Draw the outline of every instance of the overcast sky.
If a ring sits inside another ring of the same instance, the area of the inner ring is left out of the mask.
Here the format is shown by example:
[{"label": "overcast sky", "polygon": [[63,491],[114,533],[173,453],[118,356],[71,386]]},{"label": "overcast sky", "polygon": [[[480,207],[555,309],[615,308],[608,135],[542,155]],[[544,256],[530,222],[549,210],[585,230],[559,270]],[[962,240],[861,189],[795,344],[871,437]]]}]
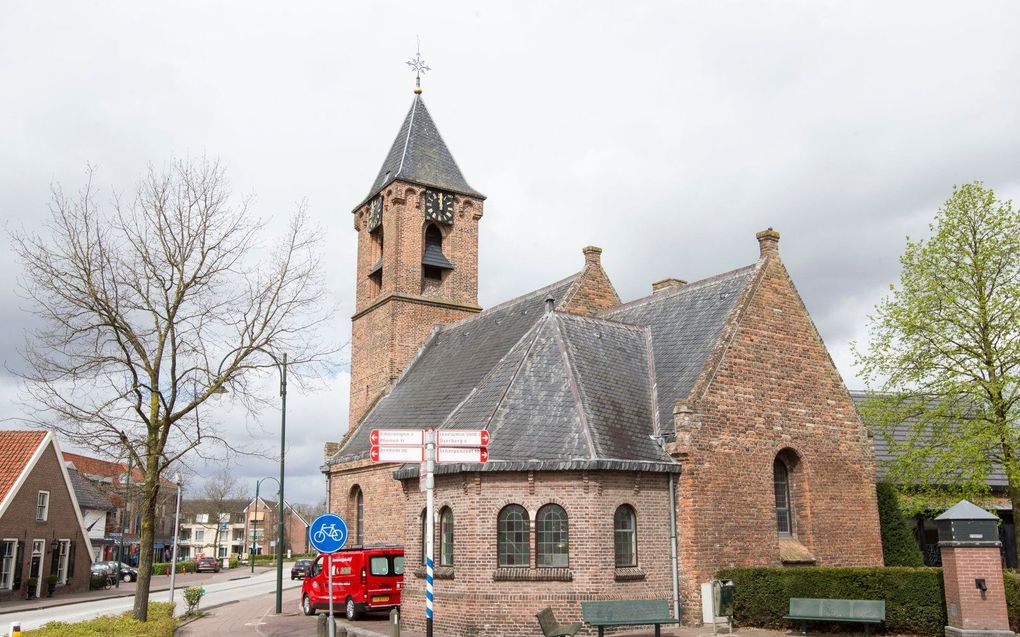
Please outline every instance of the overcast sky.
[{"label": "overcast sky", "polygon": [[[105,194],[131,191],[150,163],[163,166],[170,158],[208,155],[223,161],[236,194],[256,193],[255,212],[279,227],[302,198],[328,235],[327,276],[340,311],[332,327],[336,341],[348,340],[353,303],[355,240],[350,209],[364,198],[412,101],[413,76],[405,65],[420,34],[422,56],[432,69],[423,79],[425,101],[470,185],[488,195],[480,231],[480,303],[487,307],[578,271],[585,244],[604,247],[603,263],[625,301],[647,294],[652,281],[671,276],[691,281],[752,263],[758,255],[754,233],[771,225],[781,232],[780,252],[849,387],[861,387],[849,356],[849,342],[864,339],[867,314],[897,277],[905,235],[920,236],[954,185],[981,179],[1003,196],[1020,200],[1020,38],[1020,3],[1002,2],[523,2],[28,2],[0,0],[0,214],[5,227],[34,229],[45,214],[51,183],[75,191],[91,163]],[[347,427],[347,370],[322,382],[322,391],[288,396],[288,500],[310,502],[323,498],[322,442],[340,439]],[[15,368],[30,316],[14,289],[19,267],[7,244],[0,254],[0,360]],[[256,477],[276,473],[275,459],[248,458],[234,467],[251,491]],[[2,417],[16,416],[17,382],[0,370]],[[272,447],[279,411],[264,410],[257,420]]]}]

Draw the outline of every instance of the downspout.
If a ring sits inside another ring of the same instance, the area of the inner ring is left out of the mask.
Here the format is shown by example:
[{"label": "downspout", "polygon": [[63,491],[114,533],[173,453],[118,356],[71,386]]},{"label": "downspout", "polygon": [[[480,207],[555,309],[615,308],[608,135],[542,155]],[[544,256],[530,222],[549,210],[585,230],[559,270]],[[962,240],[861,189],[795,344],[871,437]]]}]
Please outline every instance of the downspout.
[{"label": "downspout", "polygon": [[[670,545],[672,582],[673,616],[679,623],[680,617],[679,577],[677,553],[677,531],[676,508],[675,477],[671,472],[666,474],[669,490]],[[653,438],[659,447],[666,453],[664,437],[660,435]]]}]

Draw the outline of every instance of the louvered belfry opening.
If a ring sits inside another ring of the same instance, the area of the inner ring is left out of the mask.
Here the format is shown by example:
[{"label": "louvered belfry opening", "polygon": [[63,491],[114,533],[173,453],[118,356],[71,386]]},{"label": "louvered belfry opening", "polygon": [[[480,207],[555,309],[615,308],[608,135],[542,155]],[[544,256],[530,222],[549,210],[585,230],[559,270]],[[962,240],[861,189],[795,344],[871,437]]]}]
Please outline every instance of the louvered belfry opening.
[{"label": "louvered belfry opening", "polygon": [[425,228],[424,241],[424,247],[422,261],[422,292],[436,291],[440,288],[445,273],[454,269],[453,265],[445,256],[442,249],[443,239],[442,231],[434,224],[430,224]]},{"label": "louvered belfry opening", "polygon": [[373,290],[375,294],[380,293],[382,288],[383,258],[383,249],[384,243],[383,230],[381,225],[372,232],[373,252],[373,256],[377,256],[373,266],[368,275],[370,280],[373,285]]}]

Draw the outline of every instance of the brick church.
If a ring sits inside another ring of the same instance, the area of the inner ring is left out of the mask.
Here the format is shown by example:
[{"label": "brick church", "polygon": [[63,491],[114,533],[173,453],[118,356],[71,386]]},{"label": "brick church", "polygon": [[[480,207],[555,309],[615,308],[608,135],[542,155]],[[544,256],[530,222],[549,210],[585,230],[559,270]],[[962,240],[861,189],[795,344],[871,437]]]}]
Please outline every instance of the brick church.
[{"label": "brick church", "polygon": [[770,228],[757,234],[757,255],[745,266],[697,282],[669,279],[652,284],[652,294],[623,304],[602,266],[600,248],[585,246],[579,272],[485,310],[478,305],[478,225],[483,219],[485,197],[467,183],[417,90],[412,105],[367,197],[352,210],[358,245],[351,362],[350,429],[340,442],[325,444],[329,506],[349,523],[352,543],[395,543],[405,546],[407,568],[401,620],[408,629],[424,629],[424,494],[419,491],[418,465],[377,465],[368,460],[370,429],[379,428],[487,429],[492,437],[487,464],[438,464],[435,494],[435,630],[438,635],[530,635],[538,632],[534,614],[549,605],[560,622],[579,621],[581,599],[666,599],[687,623],[700,623],[700,585],[725,566],[882,565],[882,555],[875,490],[875,468],[870,437],[779,255],[779,233]]}]

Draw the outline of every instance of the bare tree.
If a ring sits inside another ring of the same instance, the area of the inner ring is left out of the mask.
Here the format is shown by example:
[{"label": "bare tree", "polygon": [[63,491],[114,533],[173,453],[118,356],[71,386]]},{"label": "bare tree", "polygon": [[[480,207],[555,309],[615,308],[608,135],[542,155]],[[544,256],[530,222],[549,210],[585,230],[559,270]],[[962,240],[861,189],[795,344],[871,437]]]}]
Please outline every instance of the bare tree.
[{"label": "bare tree", "polygon": [[202,493],[202,498],[206,505],[207,511],[216,524],[216,528],[214,546],[219,549],[221,542],[221,535],[225,522],[229,523],[231,514],[239,513],[248,502],[243,502],[245,492],[238,479],[232,474],[228,468],[224,467],[211,478],[205,482]]},{"label": "bare tree", "polygon": [[85,187],[72,198],[54,187],[48,223],[42,233],[15,232],[10,236],[24,269],[21,287],[42,325],[30,335],[24,351],[27,419],[51,428],[77,444],[114,456],[126,454],[143,475],[140,572],[133,616],[146,620],[157,500],[161,476],[169,465],[193,452],[204,454],[214,442],[236,450],[249,442],[225,438],[206,408],[199,420],[199,406],[223,391],[252,411],[276,397],[256,395],[256,380],[285,352],[299,377],[336,352],[321,342],[317,329],[332,313],[325,305],[317,231],[310,227],[302,205],[294,215],[284,236],[272,246],[263,245],[264,224],[251,216],[249,199],[233,200],[217,162],[173,161],[167,170],[150,169],[128,204],[116,197],[106,209],[98,206],[91,169]]}]

